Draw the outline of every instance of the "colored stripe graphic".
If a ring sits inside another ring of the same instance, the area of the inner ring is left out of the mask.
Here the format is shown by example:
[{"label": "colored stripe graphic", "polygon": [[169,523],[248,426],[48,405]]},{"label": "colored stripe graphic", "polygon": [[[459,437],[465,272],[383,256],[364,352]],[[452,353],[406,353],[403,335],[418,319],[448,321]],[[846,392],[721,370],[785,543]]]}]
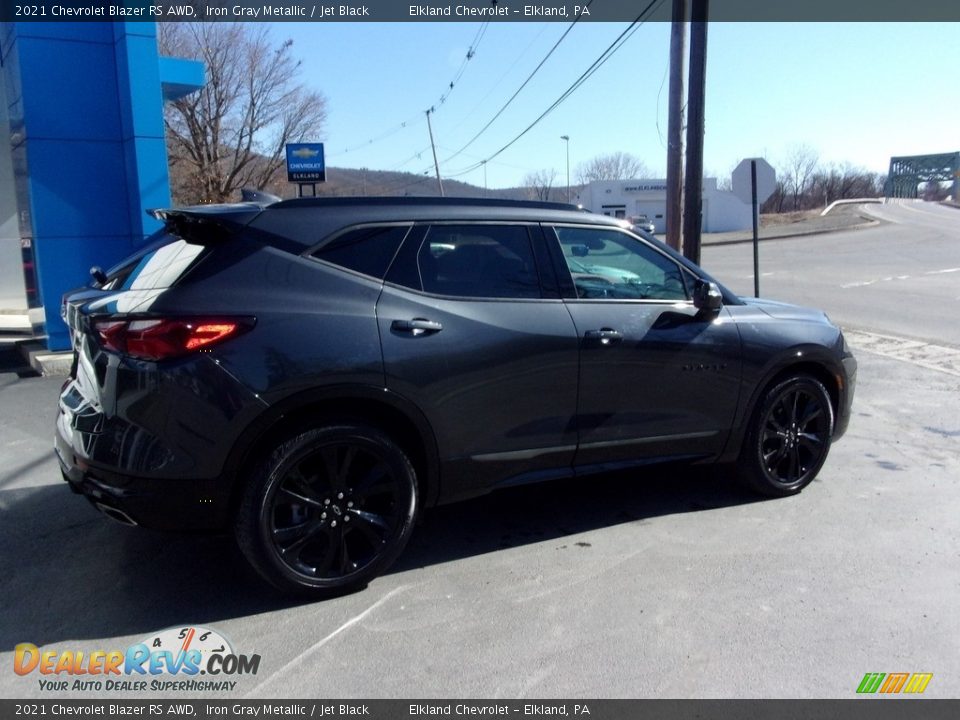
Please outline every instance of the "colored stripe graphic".
[{"label": "colored stripe graphic", "polygon": [[888,694],[900,692],[909,677],[909,673],[890,673],[887,677],[880,689],[879,692]]},{"label": "colored stripe graphic", "polygon": [[904,689],[904,693],[923,693],[932,678],[933,674],[931,673],[914,673]]},{"label": "colored stripe graphic", "polygon": [[888,694],[909,693],[916,694],[923,693],[933,677],[933,673],[866,673],[860,683],[856,692],[860,694],[871,694],[875,693]]},{"label": "colored stripe graphic", "polygon": [[876,692],[885,676],[885,673],[866,673],[863,678],[857,690],[857,693],[871,694]]}]

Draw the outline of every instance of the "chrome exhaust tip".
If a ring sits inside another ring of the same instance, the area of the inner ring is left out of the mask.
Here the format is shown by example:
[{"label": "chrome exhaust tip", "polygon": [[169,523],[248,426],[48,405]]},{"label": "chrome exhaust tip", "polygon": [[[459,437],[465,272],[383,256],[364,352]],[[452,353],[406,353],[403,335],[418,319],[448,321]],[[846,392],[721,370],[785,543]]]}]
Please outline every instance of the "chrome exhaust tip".
[{"label": "chrome exhaust tip", "polygon": [[94,506],[106,516],[122,524],[129,526],[136,526],[139,524],[126,513],[116,508],[108,506],[98,502],[94,502]]}]

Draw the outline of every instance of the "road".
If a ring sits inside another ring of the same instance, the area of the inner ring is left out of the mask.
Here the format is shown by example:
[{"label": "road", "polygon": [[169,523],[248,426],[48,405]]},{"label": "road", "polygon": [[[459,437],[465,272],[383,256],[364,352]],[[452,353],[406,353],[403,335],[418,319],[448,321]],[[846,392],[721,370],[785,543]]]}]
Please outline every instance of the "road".
[{"label": "road", "polygon": [[[43,693],[33,677],[10,673],[14,644],[25,642],[56,649],[107,650],[127,647],[162,628],[191,624],[214,627],[231,639],[237,651],[263,656],[259,674],[237,678],[237,690],[212,697],[437,698],[773,697],[850,698],[866,672],[932,672],[926,697],[960,697],[960,551],[960,424],[956,410],[960,378],[950,373],[859,348],[860,376],[851,426],[814,484],[796,498],[760,501],[710,471],[657,470],[509,490],[429,513],[396,567],[360,593],[321,603],[290,603],[262,585],[245,566],[229,539],[158,534],[114,525],[64,488],[49,450],[58,378],[22,378],[0,369],[0,562],[0,668],[0,697],[85,697],[81,692]],[[875,229],[764,243],[765,286],[776,297],[827,306],[834,319],[873,331],[956,343],[947,309],[958,297],[956,274],[932,272],[960,266],[949,232],[954,216],[884,207],[889,223]],[[705,251],[706,264],[740,290],[748,289],[749,245]]]},{"label": "road", "polygon": [[[843,326],[960,347],[960,324],[956,320],[956,309],[960,300],[960,210],[931,203],[864,205],[864,211],[882,221],[881,225],[870,228],[797,238],[763,241],[760,246],[761,296],[825,309],[832,319]],[[703,247],[702,265],[737,294],[753,295],[752,243]]]}]

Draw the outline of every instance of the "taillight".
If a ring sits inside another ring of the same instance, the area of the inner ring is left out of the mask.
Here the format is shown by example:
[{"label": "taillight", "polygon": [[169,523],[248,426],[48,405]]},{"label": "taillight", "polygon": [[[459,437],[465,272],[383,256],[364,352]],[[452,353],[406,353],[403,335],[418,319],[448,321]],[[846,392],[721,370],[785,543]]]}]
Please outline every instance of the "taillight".
[{"label": "taillight", "polygon": [[158,319],[106,320],[96,322],[94,326],[102,346],[108,350],[139,359],[155,361],[181,356],[193,352],[205,350],[229,338],[237,336],[251,327],[252,323],[249,319],[227,318],[194,318]]}]

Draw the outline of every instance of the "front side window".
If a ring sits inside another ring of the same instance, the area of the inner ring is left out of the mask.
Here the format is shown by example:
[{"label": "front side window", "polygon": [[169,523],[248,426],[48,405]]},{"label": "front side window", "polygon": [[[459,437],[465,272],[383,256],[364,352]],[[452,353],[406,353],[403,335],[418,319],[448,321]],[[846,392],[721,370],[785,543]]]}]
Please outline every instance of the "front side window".
[{"label": "front side window", "polygon": [[588,299],[672,300],[679,301],[689,299],[681,267],[676,262],[631,236],[609,229],[555,227],[564,259],[572,277],[579,298]]},{"label": "front side window", "polygon": [[441,295],[484,298],[540,298],[540,287],[529,235],[526,226],[466,224],[462,225],[436,225],[431,227],[418,252],[417,263],[423,292]]}]

